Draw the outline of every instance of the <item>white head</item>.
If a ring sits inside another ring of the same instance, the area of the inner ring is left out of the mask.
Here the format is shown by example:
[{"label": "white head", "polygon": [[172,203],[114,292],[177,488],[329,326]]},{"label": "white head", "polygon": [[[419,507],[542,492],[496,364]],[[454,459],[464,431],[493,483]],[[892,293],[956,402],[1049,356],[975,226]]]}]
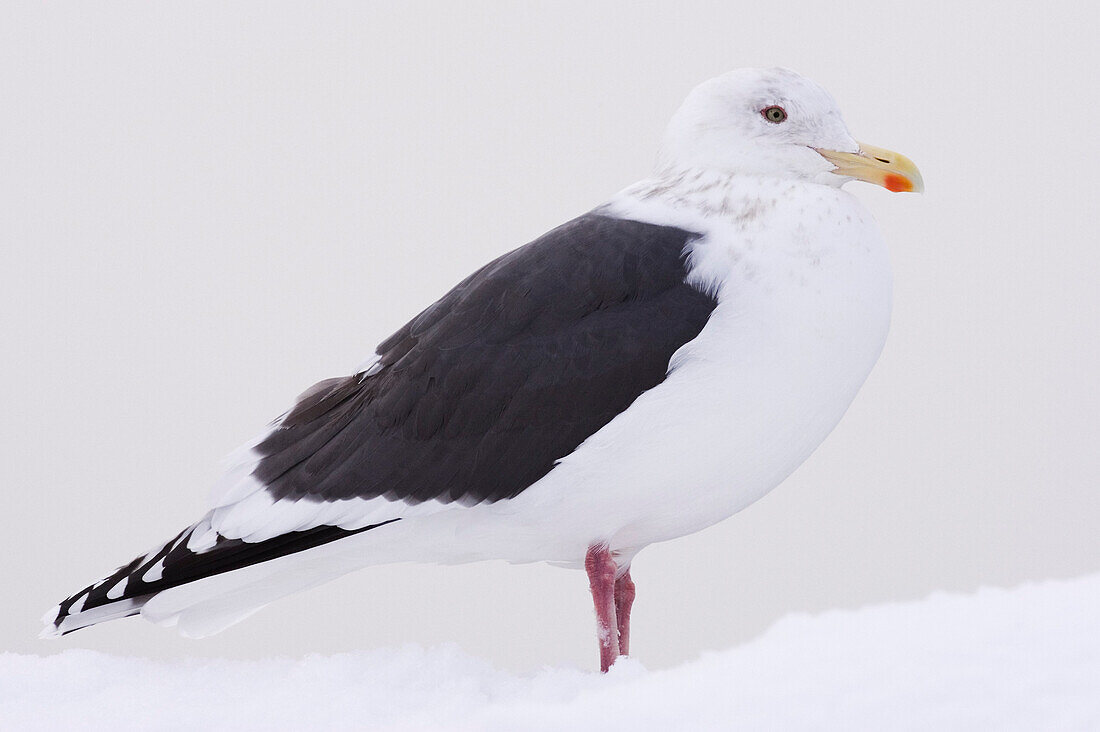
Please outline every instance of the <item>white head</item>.
[{"label": "white head", "polygon": [[702,83],[691,92],[669,124],[658,161],[659,171],[663,175],[689,169],[705,169],[725,174],[797,178],[838,186],[855,177],[882,185],[894,190],[921,190],[920,175],[910,161],[895,153],[860,144],[851,136],[832,97],[816,83],[784,68],[736,70]]}]

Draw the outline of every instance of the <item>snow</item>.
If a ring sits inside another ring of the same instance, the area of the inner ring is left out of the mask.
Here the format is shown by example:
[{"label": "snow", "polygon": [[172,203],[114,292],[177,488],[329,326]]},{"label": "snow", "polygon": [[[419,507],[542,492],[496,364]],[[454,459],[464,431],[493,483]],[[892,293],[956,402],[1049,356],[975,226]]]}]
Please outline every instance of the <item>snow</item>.
[{"label": "snow", "polygon": [[[1073,580],[1050,581],[1009,590],[983,589],[971,595],[934,594],[926,600],[783,618],[756,640],[668,670],[648,671],[635,659],[623,659],[606,676],[575,669],[549,668],[525,677],[498,670],[452,646],[426,649],[414,646],[292,659],[161,662],[73,650],[49,656],[0,654],[0,728],[7,730],[197,730],[354,729],[407,730],[645,730],[696,729],[809,730],[1073,730],[1100,729],[1100,574]],[[644,637],[634,640],[644,657]]]}]

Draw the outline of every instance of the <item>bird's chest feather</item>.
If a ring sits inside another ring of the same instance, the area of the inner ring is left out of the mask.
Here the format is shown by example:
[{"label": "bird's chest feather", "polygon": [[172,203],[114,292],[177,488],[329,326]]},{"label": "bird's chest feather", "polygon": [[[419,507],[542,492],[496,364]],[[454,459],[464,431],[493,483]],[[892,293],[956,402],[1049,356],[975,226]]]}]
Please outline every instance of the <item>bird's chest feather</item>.
[{"label": "bird's chest feather", "polygon": [[[737,213],[683,223],[706,233],[692,247],[688,257],[689,283],[717,294],[718,304],[700,335],[673,355],[666,381],[639,397],[629,409],[583,443],[547,477],[547,486],[534,486],[529,499],[571,495],[567,510],[593,517],[582,530],[606,534],[615,547],[640,546],[690,533],[730,516],[771,490],[808,457],[839,421],[868,374],[884,344],[890,313],[890,276],[886,252],[871,218],[852,196],[830,187],[810,186],[787,195],[749,201]],[[552,483],[568,481],[574,489],[557,494]],[[603,516],[615,517],[606,526],[599,524]]]}]

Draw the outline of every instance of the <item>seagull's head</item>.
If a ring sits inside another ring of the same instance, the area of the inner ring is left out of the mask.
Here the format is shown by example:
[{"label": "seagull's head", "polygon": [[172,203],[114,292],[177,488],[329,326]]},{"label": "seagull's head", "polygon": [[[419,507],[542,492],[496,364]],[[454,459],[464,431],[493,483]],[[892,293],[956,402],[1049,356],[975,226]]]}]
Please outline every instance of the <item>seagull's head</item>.
[{"label": "seagull's head", "polygon": [[800,179],[836,186],[854,179],[875,183],[894,191],[923,191],[923,183],[918,169],[908,158],[890,151],[857,142],[849,132],[832,96],[812,81],[784,68],[736,70],[702,83],[691,92],[669,124],[659,160],[661,170],[705,169],[724,173]]}]

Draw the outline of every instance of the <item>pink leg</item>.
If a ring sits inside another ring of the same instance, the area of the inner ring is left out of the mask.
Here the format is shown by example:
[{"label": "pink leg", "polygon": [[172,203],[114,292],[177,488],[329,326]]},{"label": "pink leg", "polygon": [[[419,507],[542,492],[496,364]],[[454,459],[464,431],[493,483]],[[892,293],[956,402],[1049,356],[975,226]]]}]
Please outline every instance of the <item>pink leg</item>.
[{"label": "pink leg", "polygon": [[607,546],[591,546],[586,554],[585,567],[588,575],[597,618],[597,634],[600,650],[600,658],[601,672],[606,672],[619,656],[618,627],[616,616],[615,578],[616,567]]},{"label": "pink leg", "polygon": [[636,594],[635,585],[631,579],[629,569],[626,573],[616,580],[614,592],[618,632],[618,639],[619,653],[624,656],[629,655],[630,626],[630,612]]}]

